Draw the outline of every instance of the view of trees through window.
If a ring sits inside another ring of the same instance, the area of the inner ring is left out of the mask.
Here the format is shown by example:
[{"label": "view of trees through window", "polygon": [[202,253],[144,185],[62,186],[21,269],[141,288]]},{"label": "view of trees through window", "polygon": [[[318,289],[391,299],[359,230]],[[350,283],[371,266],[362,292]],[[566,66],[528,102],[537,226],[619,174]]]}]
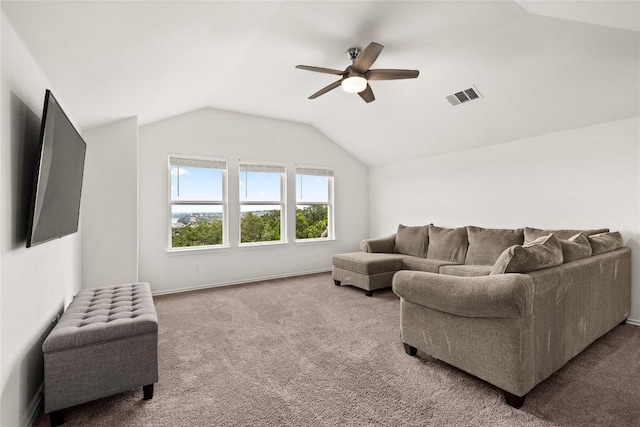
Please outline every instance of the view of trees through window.
[{"label": "view of trees through window", "polygon": [[195,246],[223,245],[224,208],[226,201],[224,178],[226,167],[226,161],[202,159],[170,157],[171,213],[171,248],[177,248]]},{"label": "view of trees through window", "polygon": [[240,163],[239,168],[240,214],[240,243],[249,243],[282,241],[282,214],[284,206],[283,195],[283,181],[285,170],[284,166],[244,163]]},{"label": "view of trees through window", "polygon": [[330,238],[330,223],[331,199],[333,174],[332,170],[302,167],[296,167],[296,239],[307,239]]},{"label": "view of trees through window", "polygon": [[[227,162],[189,159],[178,159],[171,157],[170,162],[171,192],[171,248],[224,245],[226,200],[224,180]],[[283,237],[283,215],[286,205],[282,194],[285,171],[283,166],[241,164],[239,172],[240,243],[275,242],[287,240]],[[295,239],[316,239],[329,237],[331,210],[331,195],[332,175],[331,171],[303,168],[296,168],[296,194]]]}]

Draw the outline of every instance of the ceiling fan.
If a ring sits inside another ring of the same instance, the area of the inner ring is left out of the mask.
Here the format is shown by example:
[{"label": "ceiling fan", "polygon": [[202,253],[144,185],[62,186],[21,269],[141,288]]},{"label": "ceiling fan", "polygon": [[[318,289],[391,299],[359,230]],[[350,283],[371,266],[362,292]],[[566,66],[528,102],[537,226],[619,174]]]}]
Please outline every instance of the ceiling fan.
[{"label": "ceiling fan", "polygon": [[302,65],[297,65],[296,68],[299,69],[342,76],[341,79],[327,86],[310,96],[309,99],[314,99],[340,86],[347,92],[352,93],[358,93],[365,102],[370,103],[376,99],[368,82],[370,80],[389,80],[417,78],[419,74],[418,70],[381,69],[371,70],[369,69],[381,52],[384,46],[378,43],[372,42],[363,50],[356,47],[348,49],[347,53],[352,62],[344,71],[326,68]]}]

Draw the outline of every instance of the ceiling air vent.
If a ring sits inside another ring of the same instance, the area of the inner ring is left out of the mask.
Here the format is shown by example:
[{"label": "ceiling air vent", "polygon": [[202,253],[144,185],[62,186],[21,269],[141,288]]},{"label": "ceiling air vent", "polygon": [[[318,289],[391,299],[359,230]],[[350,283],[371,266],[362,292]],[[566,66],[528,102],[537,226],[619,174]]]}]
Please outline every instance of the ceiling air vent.
[{"label": "ceiling air vent", "polygon": [[480,98],[481,96],[475,87],[473,87],[456,93],[452,95],[446,97],[450,104],[454,106],[471,101],[475,100]]}]

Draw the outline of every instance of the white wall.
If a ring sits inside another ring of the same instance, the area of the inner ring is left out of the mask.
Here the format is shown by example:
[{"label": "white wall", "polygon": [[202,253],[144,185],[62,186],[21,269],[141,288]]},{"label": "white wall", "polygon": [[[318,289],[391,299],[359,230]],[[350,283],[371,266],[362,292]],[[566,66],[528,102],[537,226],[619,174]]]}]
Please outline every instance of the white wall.
[{"label": "white wall", "polygon": [[[307,125],[211,109],[205,109],[141,127],[139,131],[139,276],[141,281],[149,281],[155,293],[201,286],[234,283],[259,279],[329,270],[331,265],[331,254],[358,250],[359,241],[367,236],[368,178],[367,168],[313,128]],[[227,158],[229,166],[229,200],[238,200],[238,159],[285,163],[288,172],[287,191],[288,200],[295,201],[295,168],[296,163],[334,167],[336,223],[336,241],[311,244],[298,244],[291,242],[295,234],[295,203],[289,205],[288,244],[268,247],[238,248],[238,235],[239,223],[237,205],[229,204],[229,230],[231,246],[228,250],[180,255],[167,253],[169,215],[168,208],[168,178],[167,161],[169,153],[186,154]]]},{"label": "white wall", "polygon": [[133,117],[83,132],[83,136],[87,144],[81,211],[82,245],[82,288],[90,288],[136,282],[138,277],[138,190],[138,131],[137,118]]},{"label": "white wall", "polygon": [[[1,60],[0,117],[0,219],[0,318],[1,366],[0,370],[1,404],[0,426],[26,425],[37,407],[43,376],[43,361],[41,345],[51,327],[51,322],[79,289],[80,241],[78,234],[68,236],[27,249],[25,245],[28,214],[42,108],[46,87],[54,90],[3,14],[1,25]],[[56,93],[57,98],[64,107],[64,94]]]},{"label": "white wall", "polygon": [[451,227],[469,225],[497,228],[511,228],[529,226],[541,228],[592,228],[607,227],[621,232],[627,245],[633,250],[632,308],[631,319],[640,321],[640,170],[640,120],[635,118],[535,137],[477,149],[370,168],[370,236],[393,234],[398,224],[433,224]]}]

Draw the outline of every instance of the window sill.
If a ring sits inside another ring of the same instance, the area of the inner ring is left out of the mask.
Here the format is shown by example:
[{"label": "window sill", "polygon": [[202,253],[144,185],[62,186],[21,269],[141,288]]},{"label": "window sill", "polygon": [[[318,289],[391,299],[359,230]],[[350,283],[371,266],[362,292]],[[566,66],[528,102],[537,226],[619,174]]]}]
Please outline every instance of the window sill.
[{"label": "window sill", "polygon": [[246,243],[242,243],[238,245],[238,250],[246,250],[259,249],[277,247],[285,247],[290,244],[287,242],[278,241],[274,242],[262,242]]},{"label": "window sill", "polygon": [[314,238],[312,239],[299,239],[295,240],[295,244],[298,245],[304,245],[325,244],[332,244],[334,243],[338,240],[334,238]]},{"label": "window sill", "polygon": [[166,254],[172,256],[191,255],[203,253],[225,252],[229,251],[230,247],[225,245],[219,245],[221,246],[204,247],[202,246],[196,247],[174,248],[166,249]]}]

